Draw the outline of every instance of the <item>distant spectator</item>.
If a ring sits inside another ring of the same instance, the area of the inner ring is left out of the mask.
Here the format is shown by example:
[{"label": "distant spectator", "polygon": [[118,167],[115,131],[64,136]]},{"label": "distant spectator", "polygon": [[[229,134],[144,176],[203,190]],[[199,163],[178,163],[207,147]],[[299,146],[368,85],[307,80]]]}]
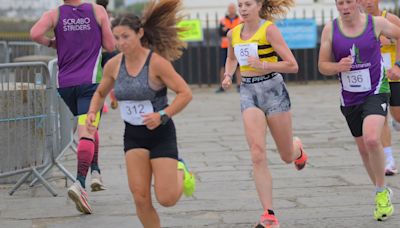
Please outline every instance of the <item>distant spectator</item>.
[{"label": "distant spectator", "polygon": [[[227,37],[227,33],[233,28],[242,22],[240,18],[237,14],[236,7],[234,3],[232,3],[228,5],[227,15],[220,20],[219,29],[220,34],[221,38],[220,49],[220,82],[222,82],[224,78],[225,66],[227,55],[227,50],[229,45],[229,41]],[[239,69],[237,70],[235,74],[236,75],[237,89],[239,92],[240,88],[241,77]],[[216,91],[216,93],[226,92],[225,91],[221,85]]]}]

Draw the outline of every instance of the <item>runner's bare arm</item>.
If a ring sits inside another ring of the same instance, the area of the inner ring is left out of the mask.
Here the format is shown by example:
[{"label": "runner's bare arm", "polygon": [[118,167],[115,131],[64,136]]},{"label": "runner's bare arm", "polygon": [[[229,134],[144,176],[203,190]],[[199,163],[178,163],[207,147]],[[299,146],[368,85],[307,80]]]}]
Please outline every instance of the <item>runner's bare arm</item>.
[{"label": "runner's bare arm", "polygon": [[[388,20],[386,18],[380,17],[375,17],[375,24],[377,29],[375,30],[380,33],[386,37],[391,38],[391,39],[396,41],[397,44],[400,44],[400,27],[397,25],[392,23]],[[397,61],[400,60],[400,45],[397,45],[396,59]]]},{"label": "runner's bare arm", "polygon": [[108,61],[104,67],[103,73],[103,77],[97,89],[92,98],[89,109],[88,113],[97,113],[103,105],[107,95],[111,91],[114,86],[115,80],[116,80],[119,69],[120,62],[122,58],[122,54],[119,54],[119,55],[115,57]]},{"label": "runner's bare arm", "polygon": [[176,97],[166,109],[164,109],[165,113],[170,117],[171,117],[178,113],[190,102],[192,98],[192,94],[191,90],[187,84],[181,76],[175,70],[170,62],[158,55],[158,54],[154,53],[151,62],[151,66],[154,73],[166,86],[166,87],[170,89],[176,93]]},{"label": "runner's bare arm", "polygon": [[[386,18],[380,17],[375,17],[375,25],[377,32],[381,33],[384,36],[396,41],[397,44],[400,44],[400,27],[392,23],[388,20]],[[387,71],[387,75],[389,79],[395,80],[399,80],[400,78],[400,68],[398,64],[398,63],[400,59],[400,45],[396,45],[396,63],[392,68]]]},{"label": "runner's bare arm", "polygon": [[335,75],[341,72],[349,71],[351,68],[352,61],[351,57],[347,57],[340,60],[340,62],[336,62],[334,59],[332,51],[332,22],[328,22],[325,26],[322,32],[321,38],[321,42],[319,55],[318,66],[320,73],[328,76],[333,75]]},{"label": "runner's bare arm", "polygon": [[[400,19],[395,15],[391,13],[387,13],[386,18],[388,20],[392,23],[400,27]],[[382,35],[380,37],[381,44],[384,45],[389,45],[396,42],[395,41],[395,40],[388,38]],[[379,35],[378,33],[377,35]]]},{"label": "runner's bare arm", "polygon": [[54,39],[51,38],[47,36],[47,32],[49,32],[53,27],[54,29],[55,21],[54,17],[55,18],[57,13],[55,10],[51,10],[44,13],[40,19],[34,24],[30,31],[30,35],[32,40],[42,45],[55,48],[55,44]]},{"label": "runner's bare arm", "polygon": [[94,8],[96,13],[97,19],[98,20],[101,27],[102,33],[102,44],[103,48],[107,50],[109,52],[111,52],[115,50],[115,42],[111,29],[111,24],[108,15],[106,11],[102,6],[95,4]]},{"label": "runner's bare arm", "polygon": [[388,20],[393,24],[399,27],[400,27],[400,18],[397,16],[391,13],[388,13],[386,19]]},{"label": "runner's bare arm", "polygon": [[236,70],[238,63],[238,62],[235,56],[233,47],[232,46],[232,30],[230,30],[227,35],[227,36],[229,40],[229,44],[227,52],[227,57],[225,65],[225,72],[223,72],[227,74],[232,78]]},{"label": "runner's bare arm", "polygon": [[267,38],[268,40],[271,44],[274,50],[282,60],[283,61],[273,62],[268,62],[267,67],[267,68],[269,72],[292,73],[297,73],[299,68],[296,60],[288,46],[285,41],[280,31],[277,27],[277,26],[273,24],[269,26],[268,27],[266,32],[267,34]]}]

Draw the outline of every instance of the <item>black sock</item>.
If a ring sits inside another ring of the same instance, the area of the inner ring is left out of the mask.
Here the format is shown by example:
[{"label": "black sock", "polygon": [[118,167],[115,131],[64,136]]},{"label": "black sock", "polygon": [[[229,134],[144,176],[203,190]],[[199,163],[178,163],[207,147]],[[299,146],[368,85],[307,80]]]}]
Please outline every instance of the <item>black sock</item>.
[{"label": "black sock", "polygon": [[269,209],[267,210],[268,212],[268,214],[273,215],[275,215],[273,210]]}]

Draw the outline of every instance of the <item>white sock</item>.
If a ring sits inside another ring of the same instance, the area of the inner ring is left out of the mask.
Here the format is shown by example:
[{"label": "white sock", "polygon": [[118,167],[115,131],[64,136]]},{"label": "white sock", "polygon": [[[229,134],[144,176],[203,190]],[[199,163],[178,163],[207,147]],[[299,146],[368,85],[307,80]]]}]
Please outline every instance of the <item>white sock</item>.
[{"label": "white sock", "polygon": [[391,161],[393,160],[392,149],[392,148],[390,145],[389,147],[385,147],[384,150],[385,155],[386,159],[386,160]]},{"label": "white sock", "polygon": [[386,188],[386,186],[380,187],[376,186],[376,193],[378,193],[383,192]]}]

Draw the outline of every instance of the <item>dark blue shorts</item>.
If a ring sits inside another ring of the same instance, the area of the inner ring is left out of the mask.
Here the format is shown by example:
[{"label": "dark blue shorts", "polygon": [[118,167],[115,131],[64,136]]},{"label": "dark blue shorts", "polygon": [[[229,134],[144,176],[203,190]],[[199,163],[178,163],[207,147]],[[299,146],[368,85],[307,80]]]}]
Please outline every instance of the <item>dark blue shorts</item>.
[{"label": "dark blue shorts", "polygon": [[227,56],[228,49],[226,48],[220,48],[220,67],[225,67]]},{"label": "dark blue shorts", "polygon": [[78,116],[87,113],[90,105],[91,100],[98,86],[98,84],[91,84],[89,85],[82,85],[62,88],[58,88],[58,92],[73,114],[74,116]]}]

